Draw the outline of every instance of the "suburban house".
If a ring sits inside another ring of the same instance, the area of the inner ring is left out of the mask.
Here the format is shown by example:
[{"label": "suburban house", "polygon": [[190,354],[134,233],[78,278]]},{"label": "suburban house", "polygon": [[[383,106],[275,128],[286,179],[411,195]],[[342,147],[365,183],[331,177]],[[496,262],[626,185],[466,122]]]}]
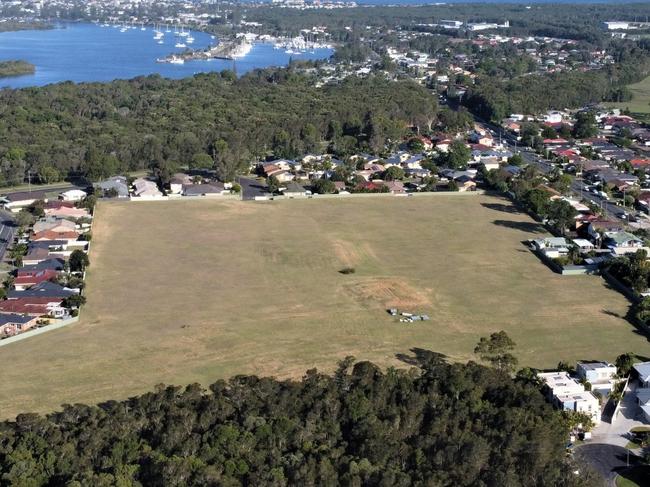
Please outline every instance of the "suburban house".
[{"label": "suburban house", "polygon": [[53,208],[45,208],[44,210],[46,215],[64,218],[71,218],[75,219],[84,218],[90,218],[90,214],[88,210],[84,208],[77,208],[73,206],[61,206]]},{"label": "suburban house", "polygon": [[0,313],[5,313],[27,315],[35,317],[46,316],[53,318],[62,318],[68,315],[68,310],[62,306],[63,298],[37,297],[26,297],[24,298],[13,299],[0,301]]},{"label": "suburban house", "polygon": [[404,186],[404,184],[400,181],[384,181],[384,186],[388,188],[389,193],[396,194],[403,194],[406,192]]},{"label": "suburban house", "polygon": [[599,401],[592,393],[585,390],[584,386],[574,379],[570,377],[567,372],[550,372],[546,373],[538,373],[538,377],[544,382],[547,397],[552,404],[559,409],[571,411],[581,412],[589,415],[595,425],[600,423],[601,410]]},{"label": "suburban house", "polygon": [[23,208],[27,207],[40,199],[45,193],[33,192],[16,192],[18,193],[13,193],[2,198],[3,208],[10,211],[14,212],[18,212]]},{"label": "suburban house", "polygon": [[88,241],[80,240],[71,241],[65,240],[42,240],[38,241],[31,241],[28,245],[28,251],[34,249],[40,248],[48,250],[51,255],[56,254],[57,257],[62,258],[68,257],[74,250],[78,250],[87,251],[89,243]]},{"label": "suburban house", "polygon": [[636,391],[637,402],[644,415],[646,421],[650,423],[650,362],[641,362],[633,365],[633,368],[638,378],[639,383],[639,387]]},{"label": "suburban house", "polygon": [[115,176],[96,184],[95,187],[102,191],[104,195],[111,191],[117,194],[117,197],[124,198],[129,196],[129,190],[128,185],[127,178],[123,176]]},{"label": "suburban house", "polygon": [[538,377],[544,382],[545,386],[544,388],[548,399],[552,401],[554,396],[559,395],[563,395],[580,392],[584,391],[584,386],[574,379],[570,377],[567,372],[548,372],[546,373],[537,373]]},{"label": "suburban house", "polygon": [[28,289],[20,291],[16,290],[9,290],[7,293],[7,300],[26,298],[43,297],[46,298],[55,298],[64,299],[75,294],[79,293],[79,289],[72,289],[66,288],[56,283],[48,281],[39,283],[35,286]]},{"label": "suburban house", "polygon": [[585,391],[558,395],[555,398],[556,407],[559,409],[584,413],[590,416],[595,425],[600,424],[601,414],[600,402],[591,392]]},{"label": "suburban house", "polygon": [[74,202],[83,200],[87,196],[87,192],[77,189],[72,189],[67,191],[66,191],[59,194],[59,199],[63,201],[69,201]]},{"label": "suburban house", "polygon": [[36,265],[55,257],[48,248],[36,247],[30,247],[27,252],[27,253],[22,259],[22,263],[27,266]]},{"label": "suburban house", "polygon": [[633,368],[637,374],[640,385],[644,388],[650,388],[650,362],[644,362],[638,363],[633,365]]},{"label": "suburban house", "polygon": [[581,252],[589,252],[594,250],[595,246],[591,241],[586,239],[577,238],[572,240],[572,242],[580,251]]},{"label": "suburban house", "polygon": [[9,313],[11,314],[0,314],[0,336],[11,336],[31,328],[36,325],[37,318],[33,316]]},{"label": "suburban house", "polygon": [[133,192],[135,197],[148,198],[157,198],[163,196],[156,183],[152,181],[142,178],[137,178],[133,183]]},{"label": "suburban house", "polygon": [[617,381],[617,369],[615,365],[604,362],[577,362],[576,372],[579,378],[591,383],[592,389],[601,392],[607,392],[611,391]]},{"label": "suburban house", "polygon": [[193,185],[192,177],[186,174],[182,173],[177,173],[172,176],[169,183],[170,189],[171,194],[181,194],[185,185]]},{"label": "suburban house", "polygon": [[57,231],[49,229],[33,234],[31,238],[32,242],[46,241],[64,241],[68,242],[75,241],[79,238],[79,233],[75,230]]},{"label": "suburban house", "polygon": [[290,198],[294,198],[305,197],[311,194],[311,192],[307,190],[301,185],[293,181],[288,183],[282,193],[286,196]]},{"label": "suburban house", "polygon": [[569,242],[563,237],[544,237],[546,238],[536,239],[531,241],[533,248],[550,258],[556,258],[569,253]]},{"label": "suburban house", "polygon": [[650,388],[642,388],[636,390],[637,403],[643,414],[644,418],[646,422],[650,422]]},{"label": "suburban house", "polygon": [[44,270],[37,270],[24,272],[15,278],[13,284],[15,289],[19,291],[24,290],[41,283],[42,282],[49,281],[55,278],[60,272],[52,269],[46,269]]},{"label": "suburban house", "polygon": [[63,232],[71,232],[76,231],[76,224],[69,220],[51,216],[40,219],[34,223],[32,229],[34,233],[38,233],[46,231]]},{"label": "suburban house", "polygon": [[625,231],[617,231],[615,232],[605,232],[604,237],[604,245],[616,255],[621,255],[626,253],[635,252],[640,249],[644,249],[644,244],[643,240]]},{"label": "suburban house", "polygon": [[45,260],[44,260],[37,264],[29,265],[25,264],[23,259],[24,265],[16,270],[17,276],[26,275],[32,272],[42,270],[55,270],[60,271],[64,269],[65,265],[64,259],[55,257],[51,257]]}]

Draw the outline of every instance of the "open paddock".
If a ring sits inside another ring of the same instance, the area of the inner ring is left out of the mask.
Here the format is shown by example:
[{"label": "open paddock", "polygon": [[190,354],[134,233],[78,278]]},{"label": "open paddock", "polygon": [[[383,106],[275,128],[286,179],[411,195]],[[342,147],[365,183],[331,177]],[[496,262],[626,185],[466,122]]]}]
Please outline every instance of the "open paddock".
[{"label": "open paddock", "polygon": [[[553,273],[520,243],[543,232],[539,225],[503,199],[476,195],[441,197],[302,200],[260,203],[210,200],[190,200],[144,203],[101,203],[97,210],[87,287],[88,302],[79,323],[0,348],[0,416],[9,418],[22,411],[48,411],[62,404],[119,399],[152,389],[158,383],[208,383],[240,373],[299,378],[310,367],[331,371],[347,354],[383,365],[404,366],[414,348],[431,349],[461,362],[473,358],[472,349],[480,337],[504,328],[517,343],[516,353],[522,365],[553,367],[559,360],[612,359],[626,350],[650,356],[650,344],[625,319],[629,302],[597,276],[563,277]],[[431,321],[403,324],[385,311],[390,306],[431,316]],[[345,267],[354,267],[353,275],[338,272]]]}]

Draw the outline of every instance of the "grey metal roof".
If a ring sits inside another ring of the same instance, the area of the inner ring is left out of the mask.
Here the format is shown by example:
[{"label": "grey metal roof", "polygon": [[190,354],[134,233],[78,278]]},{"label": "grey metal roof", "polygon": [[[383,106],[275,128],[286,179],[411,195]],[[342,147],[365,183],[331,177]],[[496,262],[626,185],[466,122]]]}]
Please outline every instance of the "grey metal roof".
[{"label": "grey metal roof", "polygon": [[644,363],[640,363],[634,364],[633,368],[636,370],[640,377],[642,381],[647,382],[650,377],[650,362],[642,362]]},{"label": "grey metal roof", "polygon": [[49,281],[44,281],[29,289],[22,291],[11,290],[7,293],[8,298],[39,297],[46,297],[65,298],[77,293],[75,291],[67,289],[60,285]]},{"label": "grey metal roof", "polygon": [[16,314],[0,314],[0,327],[9,324],[24,324],[34,320],[34,316],[27,316]]}]

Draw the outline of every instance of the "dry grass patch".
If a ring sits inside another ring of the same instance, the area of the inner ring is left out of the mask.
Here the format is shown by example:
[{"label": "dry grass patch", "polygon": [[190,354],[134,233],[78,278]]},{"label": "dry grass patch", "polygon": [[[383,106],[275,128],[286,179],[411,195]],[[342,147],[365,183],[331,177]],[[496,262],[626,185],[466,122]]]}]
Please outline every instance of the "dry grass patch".
[{"label": "dry grass patch", "polygon": [[[0,415],[6,418],[25,411],[48,411],[66,402],[94,402],[142,393],[160,383],[208,383],[237,374],[251,374],[299,377],[310,367],[331,371],[346,354],[388,365],[405,366],[397,356],[417,347],[444,353],[452,360],[468,360],[479,337],[504,328],[516,342],[521,364],[544,367],[578,359],[612,359],[626,351],[649,357],[650,345],[623,318],[629,303],[597,277],[562,277],[554,274],[520,243],[538,234],[540,228],[506,201],[485,196],[439,196],[414,198],[377,197],[276,202],[263,204],[210,200],[99,204],[95,227],[88,280],[88,303],[78,324],[0,348]],[[391,306],[428,314],[432,320],[404,326],[385,312]],[[355,267],[355,274],[344,275],[339,272],[345,266]]]}]

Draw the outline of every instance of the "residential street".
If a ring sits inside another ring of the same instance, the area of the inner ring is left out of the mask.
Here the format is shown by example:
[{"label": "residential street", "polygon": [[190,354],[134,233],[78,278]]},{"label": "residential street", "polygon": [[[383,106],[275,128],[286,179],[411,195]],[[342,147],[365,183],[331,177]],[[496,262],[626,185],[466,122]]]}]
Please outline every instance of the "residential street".
[{"label": "residential street", "polygon": [[636,465],[640,459],[626,449],[620,446],[598,443],[589,443],[576,448],[575,452],[575,456],[578,461],[582,461],[590,465],[594,470],[602,475],[608,485],[615,486],[614,482],[618,471],[625,469],[629,466]]},{"label": "residential street", "polygon": [[[494,132],[495,134],[499,134],[510,150],[514,152],[518,152],[527,163],[534,165],[544,174],[548,174],[553,169],[553,165],[531,150],[522,149],[514,136],[503,131],[501,127],[487,122],[480,118],[475,116],[477,121]],[[572,191],[576,195],[589,200],[603,209],[606,217],[618,220],[618,215],[622,212],[622,208],[593,193],[586,192],[584,183],[578,180],[574,180],[571,186]]]},{"label": "residential street", "polygon": [[15,230],[14,223],[14,219],[13,215],[9,212],[4,210],[0,210],[0,262],[4,261],[4,257],[8,246],[13,240]]},{"label": "residential street", "polygon": [[253,200],[257,197],[268,196],[268,189],[266,185],[263,180],[257,178],[251,177],[239,177],[239,183],[242,189],[242,200]]}]

